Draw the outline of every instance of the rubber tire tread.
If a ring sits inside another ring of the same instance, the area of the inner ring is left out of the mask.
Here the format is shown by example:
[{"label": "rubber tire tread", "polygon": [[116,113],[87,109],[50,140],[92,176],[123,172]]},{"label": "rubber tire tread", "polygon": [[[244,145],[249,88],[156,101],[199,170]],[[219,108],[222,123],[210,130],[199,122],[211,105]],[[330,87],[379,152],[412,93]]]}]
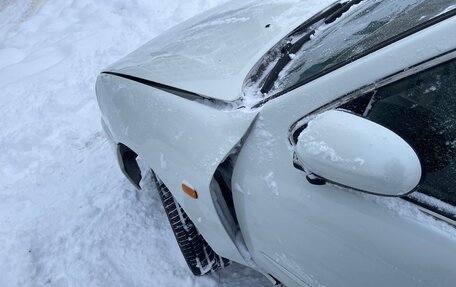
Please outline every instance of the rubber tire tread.
[{"label": "rubber tire tread", "polygon": [[216,254],[203,237],[198,231],[196,227],[180,205],[175,199],[167,187],[156,176],[152,171],[153,179],[156,185],[166,213],[177,242],[191,272],[196,276],[201,276],[218,270],[228,266],[231,262],[227,259],[223,258]]}]

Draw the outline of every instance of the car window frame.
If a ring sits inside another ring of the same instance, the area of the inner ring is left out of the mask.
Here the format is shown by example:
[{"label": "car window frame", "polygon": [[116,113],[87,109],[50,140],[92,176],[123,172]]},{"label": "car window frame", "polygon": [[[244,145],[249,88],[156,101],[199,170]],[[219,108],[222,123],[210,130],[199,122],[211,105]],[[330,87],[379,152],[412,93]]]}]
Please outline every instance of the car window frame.
[{"label": "car window frame", "polygon": [[[427,60],[416,64],[408,69],[388,76],[371,83],[344,95],[329,103],[315,110],[296,121],[290,128],[288,134],[288,140],[293,149],[297,143],[297,139],[301,131],[306,128],[308,123],[319,114],[323,113],[323,112],[336,109],[354,100],[372,93],[381,88],[414,75],[442,64],[456,59],[456,49],[454,49]],[[456,227],[456,216],[441,210],[436,207],[417,200],[408,196],[399,197],[399,198],[415,205],[421,211],[431,216]],[[294,167],[300,169],[298,165]],[[438,199],[429,195],[429,196],[438,200]]]}]

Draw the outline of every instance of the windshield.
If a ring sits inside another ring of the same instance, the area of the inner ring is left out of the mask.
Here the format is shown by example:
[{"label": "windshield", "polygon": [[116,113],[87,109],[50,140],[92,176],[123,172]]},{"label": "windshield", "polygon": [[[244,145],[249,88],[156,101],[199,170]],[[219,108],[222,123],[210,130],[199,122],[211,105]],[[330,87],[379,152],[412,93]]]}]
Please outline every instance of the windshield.
[{"label": "windshield", "polygon": [[[379,45],[436,17],[456,9],[456,0],[365,0],[351,6],[349,10],[339,16],[337,20],[329,23],[328,18],[312,25],[305,33],[305,37],[310,36],[295,54],[286,54],[290,59],[274,81],[273,85],[265,91],[265,94],[276,94],[307,82],[322,74],[342,64],[346,64],[359,55],[375,48]],[[295,40],[290,39],[291,43]]]}]

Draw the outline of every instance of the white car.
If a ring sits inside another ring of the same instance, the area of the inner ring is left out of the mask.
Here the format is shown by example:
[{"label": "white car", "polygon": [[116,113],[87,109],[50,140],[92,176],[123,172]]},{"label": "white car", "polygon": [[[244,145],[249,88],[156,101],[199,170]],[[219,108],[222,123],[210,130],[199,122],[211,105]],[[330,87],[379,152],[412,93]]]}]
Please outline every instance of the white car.
[{"label": "white car", "polygon": [[104,128],[117,153],[119,164],[127,178],[138,188],[142,175],[136,160],[138,156],[150,167],[181,250],[192,272],[198,276],[214,271],[233,261],[259,270],[274,283],[289,286],[413,286],[456,287],[456,0],[361,0],[343,1],[323,0],[293,1],[232,1],[175,27],[106,69],[99,76],[96,88]]}]

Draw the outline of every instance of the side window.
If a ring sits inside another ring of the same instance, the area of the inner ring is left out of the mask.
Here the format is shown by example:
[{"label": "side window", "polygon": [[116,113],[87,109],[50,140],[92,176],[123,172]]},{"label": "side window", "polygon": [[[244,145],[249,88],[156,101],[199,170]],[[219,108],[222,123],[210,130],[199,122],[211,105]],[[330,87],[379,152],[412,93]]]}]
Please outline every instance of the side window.
[{"label": "side window", "polygon": [[407,141],[417,152],[420,157],[425,169],[425,179],[418,191],[452,205],[456,206],[456,61],[452,60],[409,77],[380,88],[372,93],[362,96],[343,106],[342,108],[348,109],[390,129]]}]

